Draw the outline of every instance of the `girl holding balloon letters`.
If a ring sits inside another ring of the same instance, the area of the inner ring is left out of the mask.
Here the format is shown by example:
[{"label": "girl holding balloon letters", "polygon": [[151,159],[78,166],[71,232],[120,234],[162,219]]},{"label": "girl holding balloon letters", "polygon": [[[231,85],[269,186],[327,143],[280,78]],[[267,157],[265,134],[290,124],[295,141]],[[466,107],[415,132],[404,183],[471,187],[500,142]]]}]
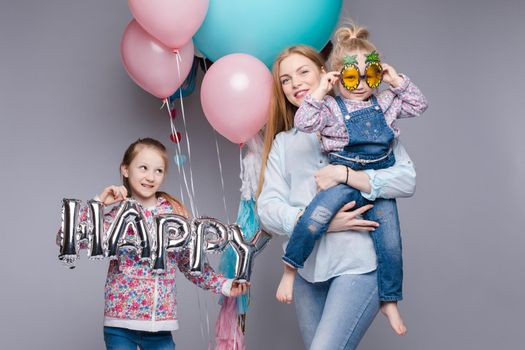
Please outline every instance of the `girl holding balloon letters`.
[{"label": "girl holding balloon letters", "polygon": [[[104,337],[107,349],[131,349],[136,350],[138,345],[141,349],[176,349],[170,332],[178,328],[175,274],[177,267],[193,283],[200,287],[226,296],[237,297],[247,292],[250,284],[237,282],[232,279],[228,279],[215,272],[208,264],[204,264],[200,274],[190,274],[189,250],[167,251],[166,265],[164,272],[155,272],[149,261],[142,259],[136,250],[120,247],[116,259],[110,261],[105,288]],[[106,187],[95,199],[107,206],[131,197],[142,207],[146,224],[150,230],[153,225],[155,216],[165,214],[176,214],[187,218],[188,214],[183,204],[168,194],[158,191],[165,178],[168,164],[166,147],[158,141],[150,138],[144,138],[132,143],[126,151],[119,167],[124,185]],[[116,206],[104,215],[104,227],[106,231],[115,219],[119,208]],[[128,238],[137,234],[131,224],[126,231]],[[87,210],[83,210],[81,214],[82,220],[86,220]]]}]

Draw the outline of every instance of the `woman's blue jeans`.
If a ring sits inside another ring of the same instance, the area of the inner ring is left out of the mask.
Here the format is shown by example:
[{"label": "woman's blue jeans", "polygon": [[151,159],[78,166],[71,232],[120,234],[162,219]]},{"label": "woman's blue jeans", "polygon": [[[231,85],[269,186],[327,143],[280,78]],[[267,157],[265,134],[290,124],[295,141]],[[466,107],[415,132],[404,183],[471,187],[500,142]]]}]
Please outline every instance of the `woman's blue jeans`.
[{"label": "woman's blue jeans", "polygon": [[351,350],[356,348],[378,312],[380,303],[378,295],[377,279],[375,271],[367,274],[341,275],[324,282],[310,283],[297,274],[294,285],[294,300],[299,326],[306,349],[311,350],[324,350],[328,349]]},{"label": "woman's blue jeans", "polygon": [[364,219],[375,221],[381,224],[371,234],[376,252],[378,265],[377,270],[380,301],[397,301],[402,299],[402,282],[403,278],[402,257],[402,248],[398,213],[395,199],[378,199],[373,202],[366,200],[359,191],[349,186],[341,184],[318,193],[307,207],[295,226],[293,233],[288,243],[283,260],[290,265],[301,269],[305,261],[313,250],[316,241],[327,232],[331,220],[344,205],[351,201],[356,201],[356,208],[371,203],[375,206],[363,214]]},{"label": "woman's blue jeans", "polygon": [[136,350],[137,346],[142,350],[175,350],[175,344],[172,337],[171,332],[167,331],[154,332],[140,331],[115,327],[104,327],[104,341],[108,350]]}]

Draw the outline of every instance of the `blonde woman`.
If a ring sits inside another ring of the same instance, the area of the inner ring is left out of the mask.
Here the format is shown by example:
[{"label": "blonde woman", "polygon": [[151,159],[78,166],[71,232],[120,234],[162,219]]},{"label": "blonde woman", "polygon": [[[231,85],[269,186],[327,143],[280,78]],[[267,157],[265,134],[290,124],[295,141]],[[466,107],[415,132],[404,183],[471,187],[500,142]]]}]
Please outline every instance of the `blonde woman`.
[{"label": "blonde woman", "polygon": [[[294,115],[307,93],[317,88],[325,63],[316,51],[306,46],[293,46],[283,51],[274,62],[273,69],[274,86],[271,114],[267,125],[258,200],[258,213],[263,227],[270,232],[290,237],[299,216],[314,197],[318,190],[323,190],[344,182],[361,191],[364,197],[374,201],[375,210],[388,203],[380,198],[410,197],[415,191],[415,169],[406,151],[397,140],[392,148],[397,162],[387,169],[358,171],[330,164],[322,151],[317,135],[300,132],[293,125]],[[373,207],[368,205],[351,211],[355,203],[351,202],[345,205],[330,222],[328,233],[317,241],[312,252],[295,278],[293,296],[300,328],[306,349],[355,349],[380,308],[376,272],[377,262],[372,240],[369,233],[379,226],[377,222],[359,219],[359,215]],[[291,297],[281,301],[290,303]]]}]

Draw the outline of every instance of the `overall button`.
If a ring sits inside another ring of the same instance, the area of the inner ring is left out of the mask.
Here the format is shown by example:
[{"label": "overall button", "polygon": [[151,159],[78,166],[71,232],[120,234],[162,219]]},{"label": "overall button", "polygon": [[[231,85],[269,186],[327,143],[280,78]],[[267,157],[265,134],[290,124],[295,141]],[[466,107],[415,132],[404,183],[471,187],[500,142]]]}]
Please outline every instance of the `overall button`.
[{"label": "overall button", "polygon": [[378,106],[373,107],[376,109],[374,110],[378,110],[381,108]]},{"label": "overall button", "polygon": [[350,115],[345,115],[344,119],[345,117],[345,120],[349,120],[350,119]]}]

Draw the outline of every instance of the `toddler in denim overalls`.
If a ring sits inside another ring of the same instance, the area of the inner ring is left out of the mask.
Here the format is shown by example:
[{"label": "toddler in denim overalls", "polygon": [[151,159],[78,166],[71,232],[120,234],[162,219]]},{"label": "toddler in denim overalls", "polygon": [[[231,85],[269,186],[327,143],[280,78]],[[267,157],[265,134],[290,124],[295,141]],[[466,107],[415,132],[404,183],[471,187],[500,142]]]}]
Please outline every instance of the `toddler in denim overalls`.
[{"label": "toddler in denim overalls", "polygon": [[[367,40],[368,32],[363,28],[350,27],[340,29],[338,39],[330,58],[333,67],[338,70],[319,74],[319,86],[312,85],[295,115],[294,126],[301,131],[310,133],[319,132],[323,150],[327,152],[331,164],[339,164],[354,170],[383,169],[392,166],[395,162],[393,143],[399,134],[395,122],[398,118],[418,116],[427,108],[427,101],[418,88],[404,75],[399,75],[392,66],[380,62],[374,46]],[[371,234],[376,252],[378,264],[377,270],[379,294],[382,310],[387,316],[393,329],[400,335],[405,335],[406,329],[397,308],[397,301],[402,299],[402,252],[399,221],[395,199],[378,199],[373,202],[374,207],[363,214],[364,219],[375,221],[380,224]],[[344,205],[354,200],[357,207],[371,203],[356,189],[343,183],[318,193],[299,218],[287,246],[283,260],[287,266],[277,293],[290,293],[293,288],[290,278],[295,275],[296,269],[301,268],[313,249],[316,241],[326,233],[331,220]],[[342,96],[333,97],[327,94],[338,80]],[[381,80],[391,86],[387,89],[378,93],[375,89]]]}]

